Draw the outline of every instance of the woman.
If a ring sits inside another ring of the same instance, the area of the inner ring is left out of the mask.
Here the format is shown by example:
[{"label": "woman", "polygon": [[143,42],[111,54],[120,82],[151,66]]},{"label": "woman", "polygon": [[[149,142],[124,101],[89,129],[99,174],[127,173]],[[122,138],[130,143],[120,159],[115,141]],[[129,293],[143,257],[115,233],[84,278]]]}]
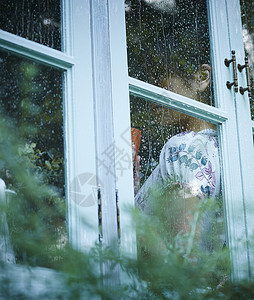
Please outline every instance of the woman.
[{"label": "woman", "polygon": [[[190,116],[183,116],[180,112],[172,112],[168,119],[178,119],[182,126],[186,128],[183,124],[184,121],[192,130],[184,131],[171,137],[162,148],[159,159],[159,163],[152,173],[140,188],[140,158],[136,153],[135,144],[133,147],[134,169],[134,183],[135,201],[137,206],[148,214],[152,214],[155,206],[153,202],[158,202],[153,195],[153,190],[157,189],[157,195],[167,194],[167,189],[172,190],[172,186],[177,192],[172,199],[172,194],[170,194],[171,199],[163,203],[163,214],[167,213],[171,219],[171,226],[175,235],[181,232],[190,232],[194,221],[196,222],[199,215],[199,209],[203,199],[211,198],[212,199],[218,198],[220,194],[220,169],[217,136],[214,125]],[[197,93],[205,91],[210,83],[210,66],[206,64],[201,66],[200,70],[195,75],[187,88],[182,78],[176,77],[164,83],[171,91],[180,93],[191,98],[197,98]],[[213,217],[210,213],[205,213],[206,217],[202,224],[202,229],[198,229],[202,234],[202,244],[205,249],[213,247],[206,237],[211,227],[211,221]]]}]

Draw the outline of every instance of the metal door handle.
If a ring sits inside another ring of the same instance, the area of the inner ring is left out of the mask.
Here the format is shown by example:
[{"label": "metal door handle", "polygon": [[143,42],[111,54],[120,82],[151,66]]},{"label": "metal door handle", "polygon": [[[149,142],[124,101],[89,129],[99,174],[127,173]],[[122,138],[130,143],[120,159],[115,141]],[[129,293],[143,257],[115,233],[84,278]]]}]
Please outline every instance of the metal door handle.
[{"label": "metal door handle", "polygon": [[235,90],[235,92],[238,92],[238,82],[237,77],[236,60],[235,52],[236,51],[232,50],[232,58],[233,59],[229,60],[226,58],[225,57],[224,63],[228,68],[230,64],[232,61],[233,65],[234,81],[232,83],[228,81],[226,83],[227,88],[230,89],[234,84]]},{"label": "metal door handle", "polygon": [[249,57],[245,57],[245,64],[243,65],[238,64],[238,68],[239,72],[242,72],[243,69],[246,68],[247,87],[246,88],[240,87],[240,92],[243,96],[246,90],[247,92],[248,90],[248,95],[251,100],[251,85],[250,74],[248,58]]},{"label": "metal door handle", "polygon": [[120,228],[120,213],[119,209],[118,196],[118,189],[116,189],[116,203],[117,219],[117,227],[118,241],[120,242],[121,235]]},{"label": "metal door handle", "polygon": [[102,204],[101,191],[101,187],[99,186],[97,191],[98,203],[98,232],[99,230],[98,236],[99,242],[102,242],[103,237],[102,224]]}]

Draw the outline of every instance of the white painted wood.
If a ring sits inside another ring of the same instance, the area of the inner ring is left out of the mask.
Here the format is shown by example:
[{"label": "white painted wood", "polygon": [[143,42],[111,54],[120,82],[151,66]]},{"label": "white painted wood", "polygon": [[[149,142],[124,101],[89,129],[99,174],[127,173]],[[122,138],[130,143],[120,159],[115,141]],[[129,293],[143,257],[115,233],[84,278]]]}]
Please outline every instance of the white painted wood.
[{"label": "white painted wood", "polygon": [[132,161],[131,137],[130,132],[130,110],[129,99],[128,80],[127,57],[126,35],[125,20],[125,14],[124,1],[114,0],[109,2],[110,25],[109,27],[111,39],[110,42],[111,51],[112,81],[112,94],[113,104],[114,126],[114,141],[116,146],[115,153],[116,175],[116,187],[118,188],[120,212],[121,250],[123,252],[131,257],[136,257],[136,231],[129,210],[134,208],[133,170]]},{"label": "white painted wood", "polygon": [[102,218],[103,242],[106,246],[110,246],[117,238],[116,208],[115,195],[116,191],[115,178],[115,160],[114,156],[115,152],[113,140],[114,136],[113,119],[112,87],[111,74],[111,59],[109,33],[109,26],[108,3],[107,1],[92,0],[91,3],[91,19],[93,62],[93,83],[94,93],[95,115],[97,166],[98,183],[101,187],[102,195]]},{"label": "white painted wood", "polygon": [[[97,182],[100,187],[101,192],[102,222],[102,234],[103,236],[101,240],[103,247],[109,247],[118,253],[117,215],[116,202],[116,191],[115,154],[116,149],[114,141],[113,111],[112,90],[111,56],[109,22],[109,9],[108,5],[109,1],[90,0],[91,10],[91,31],[92,51],[93,73],[93,83],[95,118],[96,154],[97,176]],[[113,265],[112,261],[105,261],[101,264],[102,274],[106,275],[102,280],[106,290],[109,286],[114,287],[119,283],[120,277],[120,269],[118,265]]]},{"label": "white painted wood", "polygon": [[[243,195],[242,201],[245,211],[246,231],[247,239],[253,237],[254,231],[254,221],[253,217],[254,211],[253,192],[252,188],[254,185],[254,161],[253,138],[250,110],[249,98],[248,98],[247,92],[243,95],[236,93],[235,97],[236,117],[237,123],[238,141],[239,145],[242,181]],[[227,0],[228,19],[229,23],[230,43],[231,49],[236,51],[236,56],[237,64],[244,64],[244,51],[241,16],[239,0]],[[248,249],[250,273],[253,278],[254,273],[254,255],[253,240]],[[245,69],[243,72],[238,72],[238,76],[239,86],[247,87],[247,85]]]},{"label": "white painted wood", "polygon": [[67,170],[66,175],[68,210],[68,219],[69,237],[71,242],[74,247],[82,251],[87,251],[97,241],[98,229],[96,183],[95,144],[94,113],[92,71],[92,61],[90,27],[90,0],[74,0],[70,2],[72,5],[71,10],[73,23],[69,34],[72,38],[72,46],[73,56],[75,59],[75,65],[66,74],[65,120],[66,152],[66,160]]},{"label": "white painted wood", "polygon": [[61,8],[62,16],[61,20],[62,40],[62,50],[66,55],[71,56],[73,55],[73,51],[72,34],[73,15],[72,6],[72,0],[62,0],[61,3]]},{"label": "white painted wood", "polygon": [[206,120],[206,121],[219,124],[226,121],[228,118],[227,112],[222,110],[200,102],[175,93],[164,89],[141,81],[130,77],[129,79],[130,89],[131,94],[138,96],[157,103],[185,113],[187,113],[195,117]]},{"label": "white painted wood", "polygon": [[73,57],[69,56],[62,52],[40,44],[23,38],[7,32],[0,30],[0,48],[4,49],[5,51],[9,51],[25,57],[30,58],[35,60],[49,65],[55,67],[65,70],[69,68],[74,65],[74,61]]},{"label": "white painted wood", "polygon": [[229,68],[224,65],[224,58],[231,58],[231,49],[229,40],[228,23],[228,17],[227,8],[224,1],[216,0],[212,0],[207,3],[209,3],[210,25],[210,31],[212,44],[213,62],[213,71],[215,94],[217,106],[228,113],[228,120],[221,125],[220,132],[220,142],[222,169],[223,180],[222,178],[225,216],[227,227],[227,241],[230,251],[232,267],[232,276],[235,280],[248,277],[248,251],[246,243],[245,212],[243,201],[243,197],[241,169],[240,157],[238,143],[234,91],[226,89],[226,80],[233,81],[233,76],[232,63]]}]

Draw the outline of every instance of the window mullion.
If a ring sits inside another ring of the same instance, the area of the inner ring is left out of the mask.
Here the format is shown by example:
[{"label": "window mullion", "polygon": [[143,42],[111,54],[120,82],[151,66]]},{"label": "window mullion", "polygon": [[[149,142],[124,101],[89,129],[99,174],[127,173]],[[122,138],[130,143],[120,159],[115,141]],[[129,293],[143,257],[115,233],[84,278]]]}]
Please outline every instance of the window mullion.
[{"label": "window mullion", "polygon": [[69,56],[62,52],[40,44],[26,39],[4,31],[0,29],[0,47],[6,51],[10,51],[23,56],[36,60],[36,61],[45,63],[53,67],[56,67],[65,70],[73,66],[74,65],[74,61],[73,57]]},{"label": "window mullion", "polygon": [[128,78],[127,55],[125,16],[125,6],[124,1],[114,0],[109,1],[109,19],[110,41],[111,62],[112,88],[114,136],[114,142],[116,146],[115,158],[116,170],[116,186],[118,190],[118,195],[120,211],[120,218],[121,250],[125,253],[135,258],[137,254],[136,235],[136,228],[131,215],[128,209],[134,207],[133,169],[132,158],[130,120],[130,110]]},{"label": "window mullion", "polygon": [[228,119],[228,113],[219,109],[211,106],[186,97],[164,89],[141,81],[130,77],[129,79],[130,91],[133,95],[141,97],[162,105],[175,109],[184,113],[188,113],[195,117],[206,120],[206,121],[220,124]]},{"label": "window mullion", "polygon": [[67,184],[68,222],[70,243],[77,249],[81,251],[86,251],[90,249],[97,240],[97,206],[96,183],[95,146],[94,115],[92,72],[91,36],[90,27],[90,0],[73,0],[70,10],[71,15],[70,18],[73,22],[67,35],[72,37],[73,56],[75,59],[75,65],[66,73],[65,90],[65,118],[66,162],[67,168],[66,172]]}]

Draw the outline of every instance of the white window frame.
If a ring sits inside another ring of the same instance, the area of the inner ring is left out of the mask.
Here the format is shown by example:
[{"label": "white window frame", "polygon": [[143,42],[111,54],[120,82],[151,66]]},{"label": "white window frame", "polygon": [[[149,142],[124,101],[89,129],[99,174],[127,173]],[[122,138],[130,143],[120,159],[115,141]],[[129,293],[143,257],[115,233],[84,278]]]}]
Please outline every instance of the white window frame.
[{"label": "white window frame", "polygon": [[[61,5],[62,15],[62,39],[63,51],[59,51],[26,39],[4,31],[0,29],[0,46],[1,50],[8,51],[12,53],[64,71],[64,89],[63,94],[64,116],[64,129],[66,184],[66,197],[68,209],[67,221],[69,240],[75,249],[82,251],[87,251],[94,243],[97,239],[97,200],[95,195],[93,205],[87,206],[85,202],[80,204],[73,187],[73,183],[80,174],[90,174],[96,176],[94,110],[93,91],[91,37],[90,24],[90,0],[63,0]],[[45,292],[45,283],[47,288],[57,291],[57,285],[63,278],[53,270],[42,268],[31,268],[30,270],[18,265],[10,265],[7,272],[0,276],[6,276],[13,279],[13,286],[12,290],[15,296],[15,292],[22,292],[39,296],[40,294]],[[81,191],[86,195],[94,194],[94,186],[86,185],[85,190]],[[19,284],[17,284],[17,277],[11,275],[16,273],[19,278]],[[30,282],[29,290],[26,289],[27,284],[26,279]],[[49,286],[49,281],[57,284]],[[85,226],[85,222],[89,224],[92,226]],[[41,279],[45,278],[45,282]]]},{"label": "white window frame", "polygon": [[[254,226],[253,217],[254,207],[252,186],[254,185],[254,160],[253,137],[254,122],[251,120],[250,105],[250,100],[247,92],[242,95],[237,92],[234,96],[236,115],[240,162],[241,166],[242,198],[241,198],[244,209],[245,228],[248,262],[249,277],[252,278],[254,273],[254,245],[252,240],[254,235]],[[226,2],[228,13],[228,29],[230,37],[230,46],[232,50],[235,50],[236,54],[237,64],[243,65],[245,56],[243,40],[241,15],[240,4],[240,0],[232,0],[234,1],[227,0]],[[246,87],[247,85],[246,73],[244,72],[238,72],[238,82],[239,86]]]}]

